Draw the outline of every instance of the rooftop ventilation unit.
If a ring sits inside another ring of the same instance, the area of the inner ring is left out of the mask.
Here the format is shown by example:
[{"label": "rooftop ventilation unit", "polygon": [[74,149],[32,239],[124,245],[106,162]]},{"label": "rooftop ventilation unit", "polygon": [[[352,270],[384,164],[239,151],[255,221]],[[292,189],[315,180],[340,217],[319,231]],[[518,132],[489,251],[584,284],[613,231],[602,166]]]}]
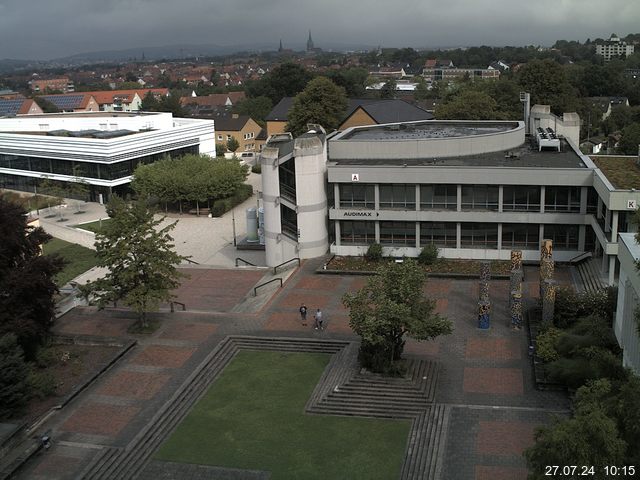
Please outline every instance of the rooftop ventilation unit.
[{"label": "rooftop ventilation unit", "polygon": [[544,148],[553,148],[560,152],[560,141],[555,132],[552,128],[548,127],[546,130],[542,127],[538,127],[536,131],[536,137],[538,145],[538,150],[540,151]]}]

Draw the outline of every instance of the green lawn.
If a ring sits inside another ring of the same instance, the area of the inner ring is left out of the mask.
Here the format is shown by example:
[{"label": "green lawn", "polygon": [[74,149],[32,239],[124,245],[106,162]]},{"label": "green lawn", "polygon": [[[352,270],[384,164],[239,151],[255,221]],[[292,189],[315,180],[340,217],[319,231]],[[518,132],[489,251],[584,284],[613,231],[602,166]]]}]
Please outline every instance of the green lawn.
[{"label": "green lawn", "polygon": [[273,352],[258,352],[240,351],[204,396],[154,456],[160,460],[246,469],[271,471],[273,480],[294,479],[348,479],[387,480],[399,477],[410,426],[409,420],[386,420],[304,414],[304,407],[329,360],[329,355]]},{"label": "green lawn", "polygon": [[92,222],[76,225],[75,226],[75,227],[80,228],[84,230],[88,230],[92,232],[97,233],[100,231],[102,225],[103,228],[110,220],[111,219],[105,219],[100,221],[100,220]]},{"label": "green lawn", "polygon": [[59,254],[67,263],[64,268],[55,278],[56,283],[60,288],[77,276],[85,272],[96,265],[97,260],[95,251],[76,244],[70,243],[53,237],[50,241],[43,245],[43,251],[44,255],[51,255],[55,253]]}]

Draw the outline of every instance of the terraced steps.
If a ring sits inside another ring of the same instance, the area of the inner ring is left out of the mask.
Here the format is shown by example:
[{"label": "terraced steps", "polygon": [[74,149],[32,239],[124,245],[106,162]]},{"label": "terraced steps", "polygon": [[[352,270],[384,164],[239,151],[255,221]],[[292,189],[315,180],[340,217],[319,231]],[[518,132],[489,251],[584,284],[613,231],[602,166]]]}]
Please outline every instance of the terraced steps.
[{"label": "terraced steps", "polygon": [[590,292],[597,292],[607,287],[603,281],[599,272],[599,268],[596,263],[598,260],[593,258],[577,264],[577,269],[585,291]]},{"label": "terraced steps", "polygon": [[413,419],[402,475],[402,480],[435,479],[438,471],[441,451],[444,444],[440,445],[441,437],[446,430],[447,408],[433,404],[439,366],[432,362],[414,360],[409,363],[407,376],[403,378],[388,378],[359,370],[357,362],[357,345],[343,341],[272,337],[231,336],[224,339],[193,372],[126,448],[108,448],[99,453],[78,478],[96,480],[126,480],[138,478],[153,454],[222,372],[239,350],[271,350],[276,351],[333,354],[306,406],[307,413],[388,418],[408,418]]},{"label": "terraced steps", "polygon": [[430,410],[416,417],[413,423],[401,476],[401,480],[434,480],[439,478],[443,464],[444,449],[446,442],[446,435],[451,407],[443,405],[433,405]]},{"label": "terraced steps", "polygon": [[191,408],[220,374],[240,349],[271,350],[294,352],[335,353],[343,349],[349,342],[331,341],[318,341],[311,339],[264,338],[232,336],[223,340],[185,381],[172,397],[156,414],[148,424],[147,428],[143,429],[125,449],[106,449],[91,462],[78,478],[89,480],[102,480],[131,479],[137,476],[153,453],[187,414]]}]

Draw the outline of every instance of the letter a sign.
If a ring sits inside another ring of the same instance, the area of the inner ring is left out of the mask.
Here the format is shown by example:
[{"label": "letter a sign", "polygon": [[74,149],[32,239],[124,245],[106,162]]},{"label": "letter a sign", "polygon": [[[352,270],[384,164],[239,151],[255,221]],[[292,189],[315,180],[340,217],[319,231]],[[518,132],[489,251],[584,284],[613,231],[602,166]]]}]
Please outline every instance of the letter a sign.
[{"label": "letter a sign", "polygon": [[352,175],[351,173],[351,178],[352,182],[358,182],[359,180],[359,174],[357,173],[353,173]]}]

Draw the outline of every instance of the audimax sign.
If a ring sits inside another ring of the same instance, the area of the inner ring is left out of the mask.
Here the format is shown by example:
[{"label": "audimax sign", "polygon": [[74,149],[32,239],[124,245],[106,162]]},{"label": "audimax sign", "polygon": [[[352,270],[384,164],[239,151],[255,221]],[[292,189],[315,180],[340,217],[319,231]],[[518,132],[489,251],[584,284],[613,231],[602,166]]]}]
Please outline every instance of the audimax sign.
[{"label": "audimax sign", "polygon": [[343,213],[343,217],[376,217],[380,216],[378,212],[366,211],[359,211],[355,210],[353,211],[344,211]]}]

